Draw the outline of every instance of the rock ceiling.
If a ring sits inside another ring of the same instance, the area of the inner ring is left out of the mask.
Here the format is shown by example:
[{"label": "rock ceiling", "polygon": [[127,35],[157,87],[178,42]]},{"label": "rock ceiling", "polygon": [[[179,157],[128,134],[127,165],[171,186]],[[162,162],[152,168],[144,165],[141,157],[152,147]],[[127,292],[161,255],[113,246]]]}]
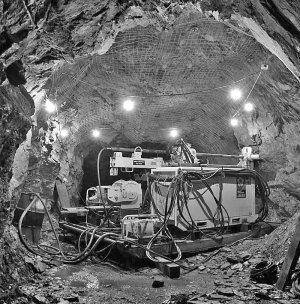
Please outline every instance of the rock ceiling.
[{"label": "rock ceiling", "polygon": [[[32,137],[34,159],[43,159],[43,166],[54,166],[53,177],[60,171],[65,178],[70,174],[69,161],[62,162],[60,150],[64,147],[71,160],[73,152],[87,154],[95,144],[133,146],[146,142],[166,146],[173,140],[168,136],[171,128],[177,128],[182,136],[200,152],[225,153],[237,153],[240,146],[252,144],[251,136],[260,134],[262,139],[260,151],[265,160],[263,168],[272,179],[281,174],[281,179],[293,175],[292,185],[299,177],[293,170],[277,172],[284,167],[297,168],[298,121],[300,112],[299,95],[300,84],[297,78],[299,74],[297,17],[299,7],[286,1],[279,5],[277,0],[269,1],[237,1],[233,4],[226,1],[104,1],[96,0],[56,1],[37,0],[23,3],[3,1],[3,21],[1,25],[0,74],[2,85],[18,86],[10,91],[26,88],[34,99],[35,103],[34,127]],[[122,102],[130,97],[135,103],[135,110],[126,113],[122,108]],[[240,101],[230,99],[229,91],[237,86],[244,93]],[[47,99],[57,104],[57,113],[47,114],[44,106]],[[63,139],[52,131],[58,129],[67,128],[71,133],[69,137]],[[248,113],[244,112],[243,105],[247,99],[255,105],[255,111]],[[92,129],[99,129],[102,135],[95,141],[90,134]],[[240,120],[237,128],[230,127],[230,119],[234,116]],[[38,181],[40,172],[30,178]],[[268,69],[260,69],[263,64],[268,65]],[[17,104],[17,97],[12,102]]]},{"label": "rock ceiling", "polygon": [[[265,63],[270,54],[250,35],[239,30],[234,26],[229,26],[217,21],[208,19],[199,14],[190,21],[176,23],[168,31],[159,31],[152,26],[143,27],[139,26],[119,33],[110,49],[105,54],[81,58],[72,63],[65,63],[52,75],[46,85],[50,98],[60,105],[59,112],[75,112],[72,132],[84,139],[91,137],[91,130],[99,128],[107,129],[126,138],[133,144],[138,144],[144,141],[161,142],[169,142],[169,129],[176,128],[198,148],[203,147],[206,151],[229,151],[228,146],[233,146],[233,131],[229,120],[241,107],[243,102],[231,100],[230,90],[237,87],[243,91],[243,97],[245,101],[261,70],[261,65]],[[130,97],[135,103],[136,107],[133,112],[128,113],[122,109],[122,102]],[[254,89],[252,99],[259,98]]]},{"label": "rock ceiling", "polygon": [[[70,129],[76,140],[82,143],[93,140],[90,130],[99,129],[102,134],[101,142],[108,144],[116,137],[122,138],[128,145],[136,145],[145,142],[167,143],[171,141],[169,134],[170,128],[177,128],[182,136],[192,143],[198,150],[219,153],[233,153],[238,148],[230,120],[235,115],[240,120],[239,129],[247,120],[255,123],[259,115],[268,114],[267,124],[273,123],[281,130],[284,119],[291,119],[291,115],[298,113],[299,106],[288,97],[284,88],[291,89],[285,79],[297,86],[297,81],[284,65],[262,45],[256,41],[247,29],[240,29],[235,22],[220,22],[212,18],[208,18],[198,12],[179,18],[167,30],[150,25],[137,26],[119,31],[108,50],[97,50],[98,54],[82,57],[60,65],[51,76],[45,86],[48,98],[58,104],[61,126]],[[136,107],[133,112],[128,113],[122,109],[122,102],[130,97],[134,101]],[[242,99],[238,102],[231,99],[229,93],[235,86],[243,91]],[[256,109],[252,115],[243,111],[243,104],[246,100],[254,102]],[[269,70],[260,70],[263,63],[269,66]],[[252,133],[262,131],[258,126]],[[249,137],[244,144],[251,144]],[[283,113],[282,109],[287,109],[287,116]]]}]

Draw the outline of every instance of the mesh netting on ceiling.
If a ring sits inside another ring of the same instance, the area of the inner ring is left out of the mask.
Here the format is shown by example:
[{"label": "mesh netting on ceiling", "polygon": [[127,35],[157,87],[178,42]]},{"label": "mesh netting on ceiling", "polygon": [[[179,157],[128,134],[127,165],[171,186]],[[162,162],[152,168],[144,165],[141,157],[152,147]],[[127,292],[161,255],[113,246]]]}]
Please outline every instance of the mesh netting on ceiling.
[{"label": "mesh netting on ceiling", "polygon": [[[159,31],[152,26],[138,27],[118,33],[114,43],[107,53],[79,59],[73,64],[65,64],[55,71],[50,78],[51,87],[50,93],[54,94],[61,105],[60,111],[67,111],[71,108],[78,109],[78,115],[74,124],[75,132],[83,139],[89,138],[92,128],[110,128],[134,144],[146,141],[165,142],[170,128],[178,128],[183,136],[188,138],[196,146],[201,147],[208,151],[229,151],[228,146],[233,144],[233,132],[229,124],[230,118],[241,106],[230,99],[228,86],[234,83],[244,92],[244,97],[248,94],[259,72],[267,52],[251,37],[220,22],[204,18],[199,18],[191,22],[178,24],[167,31]],[[136,106],[135,111],[128,113],[123,111],[121,105],[127,96],[133,96]]]}]

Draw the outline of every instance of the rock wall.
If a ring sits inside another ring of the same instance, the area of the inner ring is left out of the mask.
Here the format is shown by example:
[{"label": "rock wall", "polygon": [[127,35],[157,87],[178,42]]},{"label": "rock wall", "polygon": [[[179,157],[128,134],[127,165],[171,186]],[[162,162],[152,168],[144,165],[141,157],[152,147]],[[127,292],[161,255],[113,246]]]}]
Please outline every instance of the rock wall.
[{"label": "rock wall", "polygon": [[[4,75],[2,81],[25,85],[35,100],[37,106],[35,127],[32,134],[32,145],[29,157],[29,168],[24,190],[38,192],[51,199],[55,179],[58,177],[66,180],[71,195],[76,199],[77,180],[82,177],[81,165],[82,161],[81,152],[73,158],[72,151],[77,151],[76,145],[80,145],[83,138],[77,138],[61,147],[57,134],[52,134],[52,124],[42,109],[47,96],[37,96],[42,92],[42,88],[51,73],[59,68],[63,62],[72,63],[75,58],[105,53],[113,43],[118,32],[141,25],[151,24],[160,29],[170,27],[179,18],[189,17],[189,12],[202,11],[209,15],[225,22],[231,19],[238,20],[243,27],[251,31],[259,39],[263,34],[278,44],[277,48],[272,45],[266,45],[277,57],[283,54],[290,59],[286,61],[284,56],[279,57],[295,76],[298,66],[297,49],[298,43],[297,37],[291,38],[295,31],[290,32],[279,19],[275,9],[270,9],[277,7],[281,15],[294,11],[290,28],[297,28],[298,8],[287,1],[280,6],[279,1],[272,1],[273,6],[260,5],[258,1],[199,1],[192,3],[188,1],[173,2],[159,1],[141,1],[133,3],[126,1],[105,1],[95,0],[87,2],[82,0],[53,2],[46,0],[41,0],[29,3],[18,0],[13,2],[1,0],[1,38],[2,44],[0,61],[3,66]],[[297,91],[296,78],[287,83],[276,80],[268,93],[268,101],[263,101],[264,96],[257,96],[265,112],[259,114],[265,118],[265,122],[253,128],[252,121],[246,122],[242,136],[236,133],[241,145],[249,143],[249,139],[256,131],[263,130],[264,141],[261,150],[266,161],[263,168],[269,180],[285,180],[287,185],[290,179],[298,179],[294,171],[282,169],[287,163],[285,145],[285,139],[278,136],[276,129],[266,128],[273,123],[282,131],[285,125],[291,119],[296,119],[299,113],[297,96],[292,104],[289,96]],[[273,101],[277,91],[287,91],[286,101]],[[61,121],[72,123],[72,114],[68,122],[69,111],[64,113],[59,113]],[[262,29],[258,33],[249,20],[253,21]],[[279,110],[274,114],[274,102]],[[267,142],[272,143],[275,137],[276,144],[270,146]],[[67,102],[62,100],[57,100],[58,104]],[[293,78],[292,74],[283,78]],[[274,157],[278,162],[273,162]],[[298,188],[292,183],[293,188]],[[264,88],[264,82],[260,85]]]},{"label": "rock wall", "polygon": [[12,165],[16,151],[20,144],[26,139],[26,135],[31,125],[31,120],[17,108],[21,101],[26,102],[24,96],[18,88],[11,86],[0,87],[0,177],[0,264],[0,284],[1,288],[5,288],[10,282],[20,280],[20,277],[28,272],[22,256],[23,251],[19,243],[16,229],[10,225],[12,219],[13,211],[18,201],[21,189],[21,184],[12,191],[9,185],[12,175]]},{"label": "rock wall", "polygon": [[[253,136],[260,134],[263,143],[258,147],[264,159],[260,169],[271,183],[274,203],[270,217],[277,220],[290,216],[297,210],[300,194],[299,171],[299,119],[300,113],[298,80],[300,65],[299,53],[300,47],[299,36],[300,4],[290,0],[281,1],[277,0],[267,1],[247,0],[229,1],[225,0],[181,1],[109,1],[95,0],[53,1],[47,0],[25,1],[0,0],[0,102],[1,118],[0,141],[0,191],[0,265],[3,270],[0,275],[0,286],[10,280],[16,280],[18,276],[16,269],[27,271],[21,264],[16,263],[20,253],[15,231],[10,225],[13,210],[21,190],[37,192],[47,198],[51,198],[55,180],[59,178],[65,181],[73,202],[78,200],[78,189],[81,183],[83,158],[94,148],[85,138],[71,137],[63,140],[59,133],[58,121],[71,125],[76,129],[74,122],[75,113],[66,111],[50,118],[44,111],[46,96],[43,88],[49,76],[65,62],[72,64],[75,58],[86,57],[92,54],[103,54],[110,48],[118,32],[141,25],[151,24],[161,30],[170,27],[179,16],[184,17],[183,11],[203,11],[209,16],[226,22],[231,19],[239,23],[243,30],[250,31],[273,55],[267,62],[272,70],[270,78],[262,77],[257,95],[253,97],[261,110],[251,117],[243,119],[243,125],[234,133],[240,146],[249,144]],[[31,123],[28,119],[33,113],[34,104],[25,87],[34,98],[36,109],[32,131],[27,136],[27,140],[20,148],[12,171],[13,158],[18,147],[25,139]],[[107,137],[101,145],[107,145],[121,134],[107,132]],[[67,100],[57,100],[63,107]],[[291,73],[286,73],[283,67],[287,67]],[[44,90],[52,86],[48,82]],[[126,143],[127,139],[123,137],[121,142]],[[283,62],[278,64],[278,57]]]},{"label": "rock wall", "polygon": [[[265,59],[269,67],[268,73],[263,73],[256,86],[256,93],[251,95],[250,100],[261,110],[255,112],[250,118],[242,117],[243,123],[235,132],[239,145],[243,146],[252,141],[251,137],[259,135],[261,142],[259,152],[264,160],[261,166],[261,172],[266,178],[271,186],[271,201],[269,219],[277,221],[285,220],[299,210],[300,198],[299,165],[299,115],[300,111],[299,94],[300,58],[299,60],[300,42],[299,34],[300,26],[300,4],[290,0],[282,1],[276,0],[268,1],[246,0],[231,1],[221,0],[215,1],[203,0],[200,7],[209,14],[220,20],[236,20],[244,31],[248,31],[274,55]],[[280,65],[274,62],[275,56],[281,60]],[[283,65],[289,69],[290,73],[285,72]]]}]

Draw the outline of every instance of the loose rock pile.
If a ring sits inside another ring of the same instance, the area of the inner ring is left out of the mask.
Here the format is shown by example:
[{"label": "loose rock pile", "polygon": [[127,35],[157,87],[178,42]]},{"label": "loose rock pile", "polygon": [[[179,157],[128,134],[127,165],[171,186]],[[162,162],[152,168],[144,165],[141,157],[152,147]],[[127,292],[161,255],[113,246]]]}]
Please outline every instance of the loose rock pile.
[{"label": "loose rock pile", "polygon": [[[188,295],[172,295],[171,298],[163,302],[163,304],[178,304],[182,303],[193,304],[207,303],[216,304],[225,302],[238,304],[247,303],[255,303],[264,300],[264,303],[298,303],[293,293],[288,291],[291,287],[289,285],[285,293],[276,289],[275,284],[267,284],[259,283],[250,279],[250,273],[259,262],[266,261],[266,256],[260,250],[260,240],[256,241],[247,241],[245,245],[240,245],[233,248],[224,247],[210,254],[205,253],[186,259],[185,264],[189,266],[198,266],[199,279],[205,279],[205,275],[212,274],[218,278],[214,281],[215,289],[208,293],[203,293],[196,291]],[[251,253],[247,251],[238,251],[245,247],[249,247],[250,244],[252,248]],[[269,263],[278,268],[280,263],[273,263],[270,259]]]}]

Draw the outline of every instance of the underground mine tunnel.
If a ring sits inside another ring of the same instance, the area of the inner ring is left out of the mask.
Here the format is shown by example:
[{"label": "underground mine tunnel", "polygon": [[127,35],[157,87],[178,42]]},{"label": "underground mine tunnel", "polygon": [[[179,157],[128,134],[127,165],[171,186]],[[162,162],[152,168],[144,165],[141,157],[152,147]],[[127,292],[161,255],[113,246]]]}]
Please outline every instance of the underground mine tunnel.
[{"label": "underground mine tunnel", "polygon": [[299,284],[298,259],[300,251],[299,229],[300,105],[300,3],[290,0],[219,0],[179,1],[157,0],[148,1],[56,0],[0,0],[0,303],[189,303],[299,303]]}]

